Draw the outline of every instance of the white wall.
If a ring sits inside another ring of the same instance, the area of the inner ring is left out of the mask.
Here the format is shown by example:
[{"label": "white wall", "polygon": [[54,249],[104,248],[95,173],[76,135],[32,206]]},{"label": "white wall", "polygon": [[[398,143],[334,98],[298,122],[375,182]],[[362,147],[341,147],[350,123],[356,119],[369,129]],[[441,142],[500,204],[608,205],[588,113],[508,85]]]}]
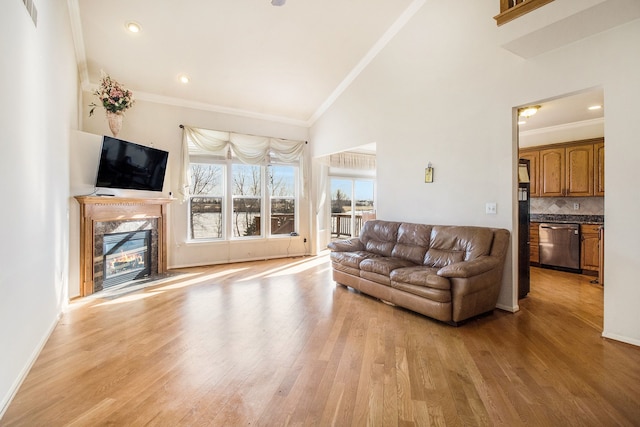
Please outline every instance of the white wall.
[{"label": "white wall", "polygon": [[[297,140],[308,140],[308,128],[275,122],[138,100],[134,106],[127,111],[122,129],[118,138],[169,151],[169,162],[163,192],[150,194],[155,197],[168,197],[171,190],[174,197],[178,197],[182,133],[179,124],[196,127]],[[168,263],[170,268],[242,261],[308,254],[312,252],[311,215],[309,192],[308,189],[300,204],[300,226],[297,231],[300,236],[225,242],[201,242],[195,243],[187,241],[187,229],[188,225],[187,204],[176,201],[170,205]],[[110,134],[103,110],[98,109],[93,117],[88,117],[88,104],[96,99],[89,93],[85,92],[83,104],[85,108],[83,122],[83,131],[96,135]],[[78,174],[86,181],[87,177],[95,177],[95,159],[90,159],[80,166],[71,165],[83,169]],[[84,182],[85,191],[78,188],[78,194],[86,194],[94,191]],[[76,290],[76,283],[70,283],[70,292]],[[136,192],[121,192],[122,196]]]},{"label": "white wall", "polygon": [[[605,316],[604,335],[640,345],[640,312],[637,308],[640,292],[633,260],[639,255],[637,219],[640,215],[640,198],[628,199],[629,174],[640,161],[640,148],[636,143],[640,128],[633,104],[640,94],[640,56],[637,49],[640,41],[640,21],[633,22],[533,58],[525,60],[499,47],[498,29],[490,17],[495,15],[496,2],[487,0],[460,5],[456,2],[428,2],[311,129],[315,157],[376,141],[378,152],[378,218],[440,224],[464,224],[503,227],[515,231],[515,167],[517,155],[514,106],[599,86],[604,88],[607,112],[605,137],[607,142],[605,226],[607,230],[605,249]],[[516,254],[514,247],[506,272],[498,306],[508,309],[517,310],[517,299],[513,290]],[[424,184],[423,173],[429,161],[435,167],[434,184]],[[497,215],[485,215],[485,202],[497,202]]]},{"label": "white wall", "polygon": [[38,1],[38,26],[36,30],[21,1],[4,2],[0,16],[2,64],[0,68],[0,151],[0,180],[3,184],[0,257],[0,405],[0,416],[56,323],[66,301],[68,265],[68,205],[69,137],[70,129],[77,128],[77,73],[65,0]]}]

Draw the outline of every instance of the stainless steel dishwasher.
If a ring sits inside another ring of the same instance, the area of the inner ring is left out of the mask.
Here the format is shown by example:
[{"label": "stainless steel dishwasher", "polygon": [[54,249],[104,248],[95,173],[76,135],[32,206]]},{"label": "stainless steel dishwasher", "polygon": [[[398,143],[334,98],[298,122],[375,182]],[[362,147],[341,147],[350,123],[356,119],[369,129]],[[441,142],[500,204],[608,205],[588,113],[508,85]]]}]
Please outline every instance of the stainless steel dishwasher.
[{"label": "stainless steel dishwasher", "polygon": [[576,270],[580,269],[580,245],[579,224],[547,223],[541,223],[539,226],[539,250],[540,264],[549,266],[566,268]]}]

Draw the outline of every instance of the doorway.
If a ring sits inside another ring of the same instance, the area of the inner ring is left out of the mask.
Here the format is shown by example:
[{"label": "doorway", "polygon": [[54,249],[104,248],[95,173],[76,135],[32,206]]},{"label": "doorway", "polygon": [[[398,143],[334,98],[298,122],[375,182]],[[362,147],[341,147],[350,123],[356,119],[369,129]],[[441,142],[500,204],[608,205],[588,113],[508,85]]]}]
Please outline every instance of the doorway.
[{"label": "doorway", "polygon": [[[531,189],[528,224],[519,223],[518,228],[527,227],[531,254],[530,261],[533,267],[540,266],[536,225],[548,222],[578,222],[581,226],[581,239],[585,236],[582,224],[593,226],[599,222],[604,225],[604,94],[602,88],[595,88],[521,106],[517,110],[532,106],[537,106],[536,113],[527,117],[518,115],[518,136],[517,141],[518,163],[522,157],[530,162]],[[601,146],[594,143],[592,152],[587,149],[593,184],[588,185],[590,191],[583,194],[573,193],[567,189],[572,183],[563,182],[570,174],[564,171],[573,166],[572,160],[573,150],[565,147],[578,144],[588,147],[589,143],[602,140]],[[585,256],[593,258],[588,245],[582,239],[581,258],[581,272],[594,275],[594,284],[602,284],[602,265],[594,266],[585,261]],[[552,194],[555,183],[550,187],[547,172],[549,155],[554,155],[560,153],[557,158],[560,193]],[[602,239],[596,246],[605,244]],[[531,283],[532,289],[536,283]]]}]

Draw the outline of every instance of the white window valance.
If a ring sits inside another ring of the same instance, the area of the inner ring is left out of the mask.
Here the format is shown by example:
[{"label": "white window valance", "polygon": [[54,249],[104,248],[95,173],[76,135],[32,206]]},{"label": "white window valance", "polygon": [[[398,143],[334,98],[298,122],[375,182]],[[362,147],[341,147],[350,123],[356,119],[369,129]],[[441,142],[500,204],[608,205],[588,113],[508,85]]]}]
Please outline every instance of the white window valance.
[{"label": "white window valance", "polygon": [[371,154],[348,152],[339,153],[330,155],[330,166],[336,168],[366,170],[376,170],[376,155]]},{"label": "white window valance", "polygon": [[227,158],[236,158],[247,164],[267,164],[273,160],[285,162],[299,162],[302,176],[303,156],[305,142],[236,133],[183,126],[183,135],[180,191],[184,202],[189,199],[190,178],[189,168],[190,156],[211,156]]}]

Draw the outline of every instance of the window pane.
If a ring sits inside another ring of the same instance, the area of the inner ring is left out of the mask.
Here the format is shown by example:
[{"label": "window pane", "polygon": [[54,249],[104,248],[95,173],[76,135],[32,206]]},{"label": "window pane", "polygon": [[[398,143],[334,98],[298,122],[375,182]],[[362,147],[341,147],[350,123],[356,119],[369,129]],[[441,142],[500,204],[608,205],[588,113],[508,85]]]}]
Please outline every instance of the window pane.
[{"label": "window pane", "polygon": [[269,179],[270,193],[272,197],[295,197],[295,166],[272,165],[268,167],[269,175]]},{"label": "window pane", "polygon": [[374,185],[373,181],[363,181],[355,180],[355,192],[356,210],[358,213],[367,212],[372,212],[374,209]]},{"label": "window pane", "polygon": [[190,223],[191,237],[193,239],[222,238],[223,224],[222,207],[223,203],[223,199],[219,197],[191,197],[190,201],[191,225]]},{"label": "window pane", "polygon": [[331,209],[332,231],[333,236],[340,238],[352,235],[352,220],[351,216],[352,210],[352,179],[347,179],[331,178]]},{"label": "window pane", "polygon": [[224,166],[217,164],[206,164],[190,163],[191,184],[189,192],[192,196],[201,195],[208,195],[221,196],[225,193],[223,192],[224,184]]},{"label": "window pane", "polygon": [[289,165],[272,165],[268,167],[268,176],[271,199],[271,211],[270,231],[271,235],[288,235],[295,230],[295,221],[296,167]]},{"label": "window pane", "polygon": [[234,164],[232,168],[233,174],[233,195],[248,196],[262,196],[261,181],[261,167],[258,165],[254,165]]},{"label": "window pane", "polygon": [[260,236],[261,234],[260,216],[261,210],[261,199],[259,198],[241,197],[243,198],[234,197],[233,202],[233,237]]},{"label": "window pane", "polygon": [[295,230],[295,199],[291,198],[271,198],[271,235],[289,234]]},{"label": "window pane", "polygon": [[257,165],[232,164],[233,186],[233,216],[232,221],[233,237],[260,236],[261,230],[260,215],[262,211],[262,189],[261,166]]},{"label": "window pane", "polygon": [[223,220],[224,202],[224,165],[216,164],[192,163],[190,165],[191,182],[190,191],[190,231],[192,239],[219,239],[223,237],[224,224]]}]

